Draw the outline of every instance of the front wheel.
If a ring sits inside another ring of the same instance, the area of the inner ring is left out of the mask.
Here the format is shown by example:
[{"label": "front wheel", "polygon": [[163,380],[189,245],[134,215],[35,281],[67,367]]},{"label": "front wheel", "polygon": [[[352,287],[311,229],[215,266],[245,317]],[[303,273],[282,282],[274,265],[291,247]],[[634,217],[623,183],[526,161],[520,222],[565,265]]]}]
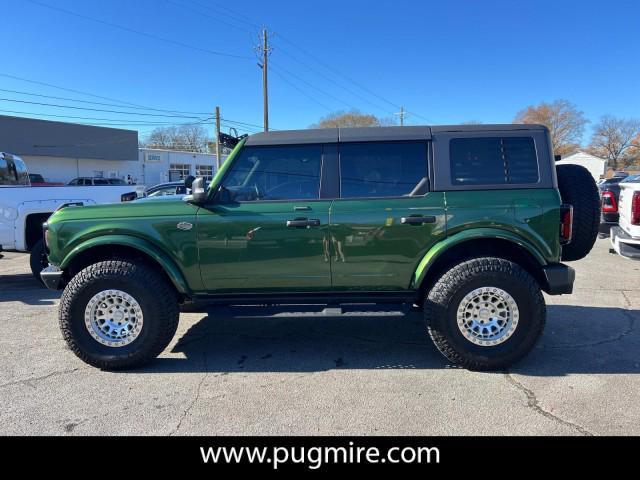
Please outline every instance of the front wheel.
[{"label": "front wheel", "polygon": [[47,254],[45,248],[44,242],[41,238],[32,248],[30,254],[30,266],[32,273],[37,280],[42,284],[43,284],[40,274],[44,268],[46,268],[48,264]]},{"label": "front wheel", "polygon": [[546,317],[546,306],[538,284],[522,267],[508,260],[490,257],[483,257],[462,262],[444,273],[427,294],[424,307],[425,319],[430,336],[441,353],[455,364],[474,370],[494,370],[505,369],[525,356],[533,347],[543,331]]},{"label": "front wheel", "polygon": [[84,362],[101,369],[112,370],[137,367],[152,360],[164,350],[175,334],[179,317],[178,299],[175,290],[155,269],[143,263],[124,259],[104,261],[89,266],[73,277],[63,292],[59,313],[60,328],[69,347]]}]

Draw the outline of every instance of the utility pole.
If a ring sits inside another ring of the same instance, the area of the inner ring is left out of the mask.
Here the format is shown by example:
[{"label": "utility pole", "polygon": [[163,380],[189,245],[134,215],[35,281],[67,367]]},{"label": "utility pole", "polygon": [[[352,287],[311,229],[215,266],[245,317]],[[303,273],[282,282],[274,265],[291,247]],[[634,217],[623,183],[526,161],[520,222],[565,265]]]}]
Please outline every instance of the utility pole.
[{"label": "utility pole", "polygon": [[271,52],[271,48],[268,42],[269,38],[266,26],[262,31],[261,45],[257,47],[257,51],[262,55],[261,61],[258,65],[263,70],[263,98],[264,120],[264,130],[265,132],[269,131],[269,121],[268,98],[268,58]]},{"label": "utility pole", "polygon": [[404,126],[404,119],[406,115],[406,112],[403,105],[400,108],[400,112],[394,114],[397,115],[398,115],[400,120],[400,126]]},{"label": "utility pole", "polygon": [[221,155],[220,136],[221,124],[220,111],[220,107],[216,106],[215,116],[216,124],[216,172],[220,170],[221,164]]}]

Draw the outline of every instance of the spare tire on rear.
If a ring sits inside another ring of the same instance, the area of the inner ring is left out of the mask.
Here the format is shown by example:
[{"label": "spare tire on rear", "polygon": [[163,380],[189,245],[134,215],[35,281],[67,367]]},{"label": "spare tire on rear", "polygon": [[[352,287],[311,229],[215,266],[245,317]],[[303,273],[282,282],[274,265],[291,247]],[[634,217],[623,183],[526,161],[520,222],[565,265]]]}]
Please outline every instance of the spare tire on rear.
[{"label": "spare tire on rear", "polygon": [[600,219],[600,200],[597,186],[590,172],[580,165],[564,164],[556,166],[559,189],[563,203],[571,204],[573,208],[573,232],[571,242],[562,246],[562,261],[572,261],[582,259],[591,251],[597,237]]}]

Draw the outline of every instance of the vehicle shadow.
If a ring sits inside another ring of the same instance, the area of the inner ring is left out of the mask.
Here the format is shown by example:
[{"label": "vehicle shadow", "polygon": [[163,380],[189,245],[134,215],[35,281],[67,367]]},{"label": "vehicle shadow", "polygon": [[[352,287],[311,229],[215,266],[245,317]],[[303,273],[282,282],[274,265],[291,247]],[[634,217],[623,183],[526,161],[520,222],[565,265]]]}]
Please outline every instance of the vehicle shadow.
[{"label": "vehicle shadow", "polygon": [[[310,372],[338,369],[433,369],[454,368],[438,352],[426,334],[420,313],[401,314],[356,314],[338,317],[319,314],[302,316],[291,309],[277,315],[256,307],[221,307],[213,309],[180,337],[171,352],[183,354],[185,358],[161,358],[136,373],[167,372]],[[548,307],[548,321],[545,333],[533,352],[509,371],[532,376],[558,376],[580,373],[640,373],[640,333],[633,329],[640,319],[640,312],[623,309],[560,305]]]},{"label": "vehicle shadow", "polygon": [[29,305],[54,305],[56,299],[60,298],[61,292],[49,290],[36,280],[31,273],[11,274],[0,275],[0,303],[12,301],[17,301]]}]

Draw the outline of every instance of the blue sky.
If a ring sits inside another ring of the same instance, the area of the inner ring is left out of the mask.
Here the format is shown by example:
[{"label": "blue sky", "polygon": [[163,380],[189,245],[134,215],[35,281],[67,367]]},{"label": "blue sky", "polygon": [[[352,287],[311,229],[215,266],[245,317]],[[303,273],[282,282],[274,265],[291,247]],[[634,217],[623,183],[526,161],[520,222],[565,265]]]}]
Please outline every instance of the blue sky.
[{"label": "blue sky", "polygon": [[[117,0],[34,0],[125,28],[118,28],[44,7],[28,0],[0,0],[2,23],[1,73],[114,99],[107,100],[0,76],[0,90],[0,98],[141,113],[159,113],[135,108],[101,106],[14,93],[21,92],[121,105],[123,101],[147,107],[196,113],[199,120],[220,104],[223,118],[259,125],[262,121],[261,73],[254,52],[259,26],[265,25],[273,32],[270,85],[270,122],[273,128],[305,128],[331,111],[355,108],[389,118],[402,104],[410,112],[408,124],[448,124],[474,120],[490,123],[511,122],[517,111],[529,105],[564,97],[577,105],[592,122],[607,113],[625,117],[640,117],[640,2],[633,0],[589,1],[467,1],[343,0],[303,1]],[[194,119],[66,109],[1,100],[0,109],[27,112],[33,116],[60,115],[98,118],[102,120],[76,120],[84,123],[188,122]],[[140,125],[141,135],[151,130],[153,125]],[[149,35],[135,34],[129,28]]]}]

